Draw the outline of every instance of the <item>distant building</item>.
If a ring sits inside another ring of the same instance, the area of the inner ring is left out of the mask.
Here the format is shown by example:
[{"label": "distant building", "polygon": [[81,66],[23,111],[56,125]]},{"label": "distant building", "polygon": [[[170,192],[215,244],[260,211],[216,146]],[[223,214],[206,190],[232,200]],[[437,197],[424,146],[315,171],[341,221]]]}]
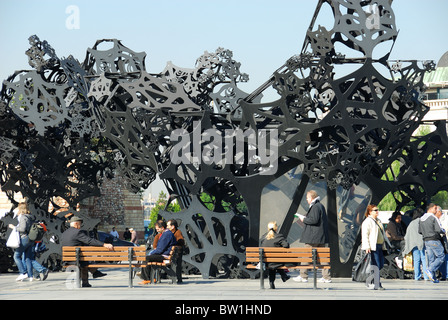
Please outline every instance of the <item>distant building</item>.
[{"label": "distant building", "polygon": [[142,204],[144,215],[144,220],[149,221],[150,219],[150,213],[153,207],[154,208],[156,205],[156,199],[153,199],[151,193],[149,193],[147,197],[142,199]]},{"label": "distant building", "polygon": [[125,228],[134,228],[138,235],[139,240],[143,241],[145,232],[143,207],[141,201],[141,195],[131,192],[127,189],[123,178],[116,174],[115,178],[109,179],[105,178],[100,188],[101,196],[97,197],[91,197],[86,199],[81,202],[81,209],[87,211],[89,216],[100,220],[97,230],[109,232],[114,226],[122,238]]},{"label": "distant building", "polygon": [[446,52],[441,58],[438,63],[435,71],[425,74],[424,82],[427,87],[425,104],[430,107],[430,110],[426,116],[425,115],[424,121],[444,120],[448,120],[448,52]]}]

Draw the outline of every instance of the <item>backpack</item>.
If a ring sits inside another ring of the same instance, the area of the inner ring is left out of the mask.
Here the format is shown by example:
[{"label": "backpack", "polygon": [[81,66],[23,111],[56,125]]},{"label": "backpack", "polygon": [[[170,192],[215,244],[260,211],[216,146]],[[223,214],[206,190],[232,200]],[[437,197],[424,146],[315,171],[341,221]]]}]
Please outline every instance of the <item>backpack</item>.
[{"label": "backpack", "polygon": [[31,227],[28,236],[31,242],[32,241],[40,241],[42,240],[46,230],[43,226],[43,225],[37,222],[36,222],[31,225]]}]

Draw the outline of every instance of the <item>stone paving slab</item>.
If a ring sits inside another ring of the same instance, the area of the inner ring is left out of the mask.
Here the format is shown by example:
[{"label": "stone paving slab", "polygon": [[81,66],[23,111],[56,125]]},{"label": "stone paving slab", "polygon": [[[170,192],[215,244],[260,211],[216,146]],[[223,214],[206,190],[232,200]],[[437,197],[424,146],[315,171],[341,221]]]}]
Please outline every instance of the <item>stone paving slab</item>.
[{"label": "stone paving slab", "polygon": [[[128,272],[123,269],[106,269],[107,276],[89,280],[93,288],[74,288],[67,272],[52,272],[46,281],[20,282],[15,281],[17,274],[12,273],[0,274],[0,300],[134,300],[197,301],[201,300],[216,301],[228,301],[232,300],[249,301],[287,301],[310,300],[448,300],[448,282],[441,282],[436,284],[426,281],[402,280],[395,280],[381,279],[386,290],[382,291],[370,290],[362,283],[353,282],[350,278],[334,278],[332,283],[318,283],[318,289],[314,290],[312,277],[308,283],[300,283],[290,280],[284,283],[277,277],[275,290],[268,289],[260,290],[260,283],[258,279],[204,279],[200,276],[184,276],[183,284],[170,284],[168,280],[162,280],[162,283],[154,285],[139,285],[139,277],[134,278],[134,288],[128,288]],[[265,281],[265,287],[268,288],[268,281]],[[291,272],[291,276],[296,276],[295,272]]]}]

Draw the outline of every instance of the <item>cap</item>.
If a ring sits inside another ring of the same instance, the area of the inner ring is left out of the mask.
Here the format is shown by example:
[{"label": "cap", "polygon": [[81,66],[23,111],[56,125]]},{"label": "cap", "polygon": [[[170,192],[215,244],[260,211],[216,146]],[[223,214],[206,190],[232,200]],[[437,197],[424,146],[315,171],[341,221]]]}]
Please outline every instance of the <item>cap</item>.
[{"label": "cap", "polygon": [[83,221],[83,219],[77,216],[72,216],[71,220],[70,218],[70,223],[74,222]]}]

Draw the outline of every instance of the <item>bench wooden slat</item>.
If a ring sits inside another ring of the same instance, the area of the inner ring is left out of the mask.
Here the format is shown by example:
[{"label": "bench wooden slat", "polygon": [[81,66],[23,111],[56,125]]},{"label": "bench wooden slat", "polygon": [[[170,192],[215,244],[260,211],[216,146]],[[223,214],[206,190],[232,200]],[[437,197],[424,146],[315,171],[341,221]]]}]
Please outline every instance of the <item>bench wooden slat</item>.
[{"label": "bench wooden slat", "polygon": [[[310,254],[302,253],[275,253],[263,252],[264,256],[269,257],[288,257],[303,258],[310,257],[311,253]],[[317,253],[317,256],[320,258],[328,258],[330,257],[330,253]],[[259,253],[249,253],[245,255],[247,256],[245,257],[259,257]]]},{"label": "bench wooden slat", "polygon": [[[293,258],[265,258],[264,257],[263,262],[268,263],[312,263],[312,259],[310,258],[303,258],[299,259]],[[259,262],[259,258],[258,260],[254,260],[250,262],[258,263]]]},{"label": "bench wooden slat", "polygon": [[146,249],[143,247],[114,247],[113,251],[103,247],[84,247],[63,247],[63,261],[71,262],[76,261],[76,255],[77,257],[76,249],[79,248],[80,250],[80,261],[117,261],[117,262],[129,260],[129,248],[133,249],[132,250],[132,259],[135,260],[144,261],[146,256]]},{"label": "bench wooden slat", "polygon": [[[118,252],[113,251],[109,252],[91,252],[85,253],[87,252],[81,252],[80,255],[83,256],[101,256],[118,257],[116,258],[124,257],[129,255],[129,252]],[[66,257],[74,257],[76,256],[76,252],[65,252],[63,255]],[[147,254],[143,253],[133,253],[134,256],[144,256]]]},{"label": "bench wooden slat", "polygon": [[[105,261],[112,262],[129,262],[129,258],[125,257],[118,259],[115,257],[83,257],[81,256],[79,260],[83,262]],[[63,261],[71,262],[75,262],[76,261],[76,257],[67,257],[69,258],[65,258]],[[146,261],[146,259],[145,258],[142,258],[138,259],[134,259],[131,261]]]},{"label": "bench wooden slat", "polygon": [[330,248],[326,247],[318,247],[314,248],[308,247],[297,247],[291,248],[275,247],[247,247],[246,249],[246,253],[249,252],[259,252],[259,249],[261,248],[266,252],[312,252],[312,249],[316,249],[319,252],[325,253],[329,253],[330,252]]},{"label": "bench wooden slat", "polygon": [[[304,265],[302,266],[290,266],[286,267],[286,266],[279,267],[276,269],[284,269],[288,270],[297,269],[309,269],[307,270],[313,269],[313,265]],[[317,265],[318,269],[330,269],[331,267],[327,265]],[[246,268],[249,269],[255,269],[258,267],[255,265],[247,265]]]},{"label": "bench wooden slat", "polygon": [[[312,258],[302,258],[298,259],[294,258],[263,258],[263,262],[266,263],[313,263]],[[260,262],[260,260],[258,259],[252,258],[254,259],[246,259],[246,262],[254,263],[256,264]],[[321,263],[321,261],[319,261],[319,265]],[[322,262],[326,262],[327,261],[322,261]]]},{"label": "bench wooden slat", "polygon": [[[121,265],[119,264],[89,264],[89,267],[94,268],[123,268],[123,267],[127,268],[130,266],[126,264]],[[132,264],[131,267],[133,268],[142,267],[146,266],[146,264],[142,263],[144,264]]]},{"label": "bench wooden slat", "polygon": [[[108,256],[92,255],[92,256],[80,254],[80,258],[87,259],[92,258],[108,258],[111,260],[115,259],[115,260],[119,261],[128,260],[128,256]],[[72,259],[76,259],[76,255],[64,255],[63,257],[63,261],[72,261]],[[134,260],[145,260],[145,256],[137,256],[133,255],[132,258]]]},{"label": "bench wooden slat", "polygon": [[[89,246],[78,246],[80,247],[74,246],[64,246],[63,248],[63,252],[66,251],[76,251],[76,248],[80,248],[81,250],[86,252],[93,251],[97,251],[102,252],[100,251],[112,252],[107,248],[103,247]],[[115,248],[114,246],[114,251],[125,251],[127,252],[131,247],[134,252],[142,251],[145,253],[146,249],[145,247],[137,246],[130,246],[132,247],[126,246],[116,246]]]},{"label": "bench wooden slat", "polygon": [[[299,255],[301,256],[294,254],[283,254],[285,255],[279,254],[274,254],[264,253],[263,255],[263,259],[266,258],[289,258],[304,259],[312,257],[312,255]],[[316,257],[319,259],[330,259],[330,255],[328,254],[321,255],[317,254]],[[252,255],[246,255],[247,258],[258,258],[260,257],[259,253],[258,255]]]}]

